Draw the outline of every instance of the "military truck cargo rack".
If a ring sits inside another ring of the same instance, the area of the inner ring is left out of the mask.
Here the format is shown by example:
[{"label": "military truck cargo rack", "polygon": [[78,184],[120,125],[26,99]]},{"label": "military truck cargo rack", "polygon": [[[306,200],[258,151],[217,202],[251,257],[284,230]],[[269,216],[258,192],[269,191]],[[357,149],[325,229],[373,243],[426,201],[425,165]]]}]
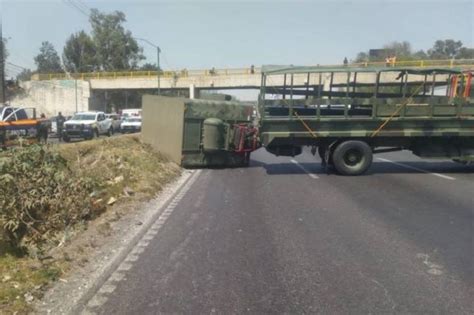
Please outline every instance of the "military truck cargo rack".
[{"label": "military truck cargo rack", "polygon": [[303,146],[310,146],[314,155],[317,151],[324,164],[334,166],[340,174],[351,175],[362,174],[370,167],[374,153],[406,149],[421,157],[434,158],[449,158],[462,163],[469,163],[474,160],[474,106],[471,96],[473,72],[451,69],[425,68],[421,69],[401,68],[336,68],[263,66],[262,70],[261,87],[258,104],[260,139],[266,150],[276,155],[293,156],[300,154]]}]

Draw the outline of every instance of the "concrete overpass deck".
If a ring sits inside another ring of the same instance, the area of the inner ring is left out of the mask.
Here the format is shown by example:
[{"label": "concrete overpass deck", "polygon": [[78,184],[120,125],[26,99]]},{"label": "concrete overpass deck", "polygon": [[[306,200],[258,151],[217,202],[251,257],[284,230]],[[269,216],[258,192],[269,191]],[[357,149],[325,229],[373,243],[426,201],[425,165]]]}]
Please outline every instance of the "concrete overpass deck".
[{"label": "concrete overpass deck", "polygon": [[[189,89],[190,85],[198,89],[256,89],[260,88],[261,68],[254,67],[246,68],[220,69],[196,70],[164,71],[160,72],[159,80],[161,89]],[[121,72],[109,72],[81,73],[68,75],[64,74],[37,74],[31,79],[41,81],[50,80],[69,80],[73,79],[88,81],[92,90],[113,90],[154,89],[158,87],[158,71],[123,71]],[[356,63],[345,66],[338,65],[320,66],[322,70],[338,67],[345,69],[353,68],[401,67],[424,68],[428,67],[451,68],[474,70],[474,59],[452,60],[430,60],[402,61],[389,64],[377,62]],[[294,85],[316,85],[320,83],[315,76],[308,79],[306,75],[296,75],[294,79]],[[358,83],[373,83],[375,79],[374,73],[359,73],[357,79]],[[342,84],[347,82],[347,73],[340,73],[334,75],[333,84]],[[284,86],[284,75],[272,77],[273,82],[267,82],[267,85]],[[387,82],[396,81],[397,73],[385,73],[382,79]],[[434,80],[441,81],[447,80],[447,76],[439,76]],[[328,78],[323,78],[322,84],[327,84]]]}]

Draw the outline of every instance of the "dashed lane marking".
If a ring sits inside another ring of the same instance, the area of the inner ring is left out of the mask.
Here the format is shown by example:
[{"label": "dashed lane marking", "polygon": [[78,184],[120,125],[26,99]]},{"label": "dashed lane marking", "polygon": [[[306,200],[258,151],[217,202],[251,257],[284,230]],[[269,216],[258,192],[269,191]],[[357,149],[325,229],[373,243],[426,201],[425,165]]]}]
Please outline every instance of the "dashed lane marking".
[{"label": "dashed lane marking", "polygon": [[105,294],[109,294],[115,291],[116,287],[115,285],[111,284],[105,284],[104,287],[103,285],[99,291],[99,293]]},{"label": "dashed lane marking", "polygon": [[293,163],[301,169],[306,173],[312,178],[315,179],[317,179],[320,178],[316,175],[312,173],[307,170],[297,161],[293,159],[290,161]]},{"label": "dashed lane marking", "polygon": [[456,180],[456,178],[449,176],[433,172],[428,172],[430,171],[425,170],[415,167],[402,163],[396,162],[388,159],[382,158],[376,158],[379,160],[384,162],[388,162],[405,168],[415,170],[424,173],[429,174],[445,179],[452,180]]}]

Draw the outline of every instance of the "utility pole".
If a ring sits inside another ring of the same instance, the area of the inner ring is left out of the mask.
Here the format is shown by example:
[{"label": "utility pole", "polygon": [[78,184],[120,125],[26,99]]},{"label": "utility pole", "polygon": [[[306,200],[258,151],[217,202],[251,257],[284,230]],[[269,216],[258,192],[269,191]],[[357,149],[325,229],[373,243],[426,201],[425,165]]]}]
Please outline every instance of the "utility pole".
[{"label": "utility pole", "polygon": [[156,45],[146,39],[140,38],[135,38],[133,39],[139,40],[145,42],[150,45],[156,48],[157,52],[157,92],[159,96],[161,94],[160,83],[160,71],[161,73],[160,65],[160,61],[159,56],[161,52],[161,50],[158,45]]},{"label": "utility pole", "polygon": [[75,111],[77,114],[78,110],[78,93],[77,88],[78,90],[77,83],[77,78],[75,78]]},{"label": "utility pole", "polygon": [[5,87],[5,73],[4,68],[5,64],[4,55],[4,46],[2,28],[2,22],[0,19],[0,104],[5,104],[6,102]]},{"label": "utility pole", "polygon": [[160,73],[161,72],[160,65],[159,55],[161,51],[159,47],[157,46],[156,45],[157,53],[157,75],[158,95],[162,94],[160,93]]}]

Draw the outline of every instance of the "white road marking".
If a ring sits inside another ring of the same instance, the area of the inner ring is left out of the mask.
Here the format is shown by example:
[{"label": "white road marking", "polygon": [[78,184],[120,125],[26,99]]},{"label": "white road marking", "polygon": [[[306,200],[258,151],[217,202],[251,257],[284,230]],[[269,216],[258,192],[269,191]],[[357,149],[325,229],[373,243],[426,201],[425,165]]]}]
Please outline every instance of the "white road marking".
[{"label": "white road marking", "polygon": [[106,284],[102,286],[98,292],[100,293],[98,294],[109,294],[115,291],[116,287],[115,285],[111,284]]},{"label": "white road marking", "polygon": [[151,241],[154,237],[154,235],[150,235],[148,232],[142,239],[146,241]]},{"label": "white road marking", "polygon": [[92,308],[96,308],[101,306],[107,301],[107,297],[104,296],[99,294],[97,294],[88,302],[87,307]]},{"label": "white road marking", "polygon": [[121,273],[116,271],[116,272],[113,273],[109,279],[109,281],[115,281],[117,282],[122,281],[125,276],[125,274]]},{"label": "white road marking", "polygon": [[134,254],[129,254],[125,260],[127,262],[134,262],[138,260],[139,258],[139,256]]},{"label": "white road marking", "polygon": [[130,253],[138,255],[144,252],[146,250],[142,247],[137,247]]},{"label": "white road marking", "polygon": [[148,246],[150,242],[148,241],[141,240],[136,246],[139,247],[146,247]]},{"label": "white road marking", "polygon": [[290,161],[293,163],[301,169],[306,173],[312,178],[314,179],[318,179],[319,177],[316,175],[312,173],[311,173],[307,170],[297,161],[293,159]]},{"label": "white road marking", "polygon": [[388,162],[399,166],[414,170],[424,173],[429,174],[442,178],[450,180],[456,180],[456,178],[449,176],[433,172],[428,172],[430,171],[425,170],[415,167],[402,163],[396,162],[388,159],[382,158],[376,158],[379,160],[384,162]]},{"label": "white road marking", "polygon": [[139,255],[143,253],[150,242],[155,236],[179,203],[185,196],[187,192],[196,180],[201,171],[199,170],[194,173],[193,179],[192,177],[167,206],[158,218],[145,233],[140,240],[125,258],[115,271],[110,276],[106,283],[101,286],[101,287],[93,297],[87,304],[85,309],[81,313],[90,312],[90,309],[97,308],[103,305],[108,299],[107,295],[111,294],[115,290],[116,285],[110,282],[120,282],[125,276],[123,272],[129,271],[132,267],[134,262],[139,259]]},{"label": "white road marking", "polygon": [[117,269],[119,271],[127,271],[131,269],[132,268],[132,264],[131,263],[123,262],[122,262]]}]

